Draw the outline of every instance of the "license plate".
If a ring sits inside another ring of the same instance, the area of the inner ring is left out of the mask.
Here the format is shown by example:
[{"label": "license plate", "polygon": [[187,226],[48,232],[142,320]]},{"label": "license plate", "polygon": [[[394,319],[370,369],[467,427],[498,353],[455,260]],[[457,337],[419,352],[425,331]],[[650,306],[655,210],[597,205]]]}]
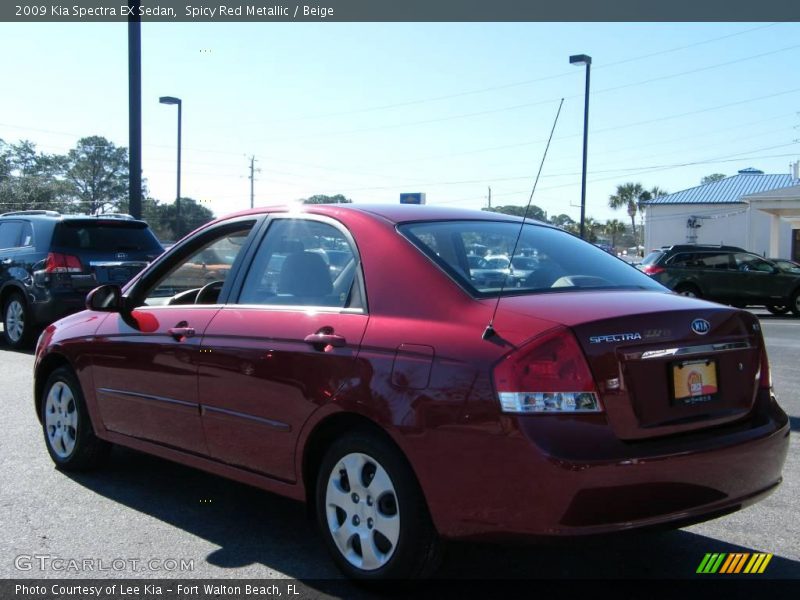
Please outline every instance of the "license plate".
[{"label": "license plate", "polygon": [[718,392],[717,364],[715,359],[702,359],[675,363],[671,365],[672,376],[671,380],[673,396],[672,398],[673,404],[682,405],[691,405],[716,400]]}]

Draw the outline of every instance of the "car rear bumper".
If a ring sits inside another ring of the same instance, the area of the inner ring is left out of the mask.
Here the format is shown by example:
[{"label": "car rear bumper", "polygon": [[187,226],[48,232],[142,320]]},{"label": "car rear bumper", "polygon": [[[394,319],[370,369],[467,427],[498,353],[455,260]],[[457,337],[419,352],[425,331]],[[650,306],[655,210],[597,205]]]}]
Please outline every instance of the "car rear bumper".
[{"label": "car rear bumper", "polygon": [[30,305],[30,309],[32,313],[33,320],[36,325],[43,326],[47,325],[63,317],[80,311],[85,308],[85,304],[86,292],[70,290],[66,291],[61,291],[41,290],[34,297]]},{"label": "car rear bumper", "polygon": [[447,538],[506,538],[520,536],[570,536],[605,533],[668,524],[679,526],[710,519],[742,508],[769,494],[780,482],[789,442],[789,420],[774,400],[768,397],[760,399],[761,408],[746,422],[698,433],[654,440],[623,443],[609,438],[610,428],[599,420],[581,423],[578,419],[540,416],[516,420],[508,419],[501,430],[489,435],[465,434],[461,448],[455,447],[451,438],[449,455],[458,457],[458,468],[446,468],[439,459],[418,471],[438,531]]}]

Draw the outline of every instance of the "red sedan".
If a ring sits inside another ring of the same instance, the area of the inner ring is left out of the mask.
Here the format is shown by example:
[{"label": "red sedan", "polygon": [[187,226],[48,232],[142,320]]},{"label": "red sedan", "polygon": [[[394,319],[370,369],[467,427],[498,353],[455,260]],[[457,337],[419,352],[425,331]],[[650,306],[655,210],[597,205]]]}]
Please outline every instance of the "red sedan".
[{"label": "red sedan", "polygon": [[[410,206],[318,206],[253,210],[221,219],[196,231],[158,259],[122,289],[112,284],[95,289],[87,299],[87,310],[58,321],[42,334],[35,355],[35,402],[48,451],[59,469],[85,469],[97,464],[113,444],[127,446],[312,503],[326,543],[339,566],[351,577],[370,579],[425,576],[435,568],[443,539],[526,535],[572,536],[663,524],[685,525],[737,510],[767,495],[779,485],[789,439],[789,423],[772,393],[769,365],[758,320],[747,312],[675,294],[613,256],[554,227],[493,213]],[[479,247],[489,254],[526,257],[531,270],[522,279],[473,277],[469,257]],[[213,280],[193,284],[184,273],[211,252],[221,264]]]}]

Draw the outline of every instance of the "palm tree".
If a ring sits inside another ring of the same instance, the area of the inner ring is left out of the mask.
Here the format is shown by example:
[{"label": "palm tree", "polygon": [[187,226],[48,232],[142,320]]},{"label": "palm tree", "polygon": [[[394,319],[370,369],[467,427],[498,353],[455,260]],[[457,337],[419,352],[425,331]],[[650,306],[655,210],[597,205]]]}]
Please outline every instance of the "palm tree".
[{"label": "palm tree", "polygon": [[641,184],[628,182],[617,186],[616,194],[609,196],[609,205],[612,209],[627,208],[627,212],[631,219],[632,233],[635,245],[636,243],[636,237],[635,218],[638,208],[637,203],[641,201],[639,199],[645,191]]},{"label": "palm tree", "polygon": [[[638,196],[636,200],[637,209],[640,216],[640,231],[644,234],[644,213],[648,202],[652,200],[669,194],[669,192],[657,186],[655,186],[649,190],[643,190]],[[644,242],[644,236],[642,234],[642,242]]]},{"label": "palm tree", "polygon": [[610,237],[612,247],[616,252],[616,244],[618,236],[625,233],[625,224],[616,219],[611,219],[606,221],[604,228],[605,234]]}]

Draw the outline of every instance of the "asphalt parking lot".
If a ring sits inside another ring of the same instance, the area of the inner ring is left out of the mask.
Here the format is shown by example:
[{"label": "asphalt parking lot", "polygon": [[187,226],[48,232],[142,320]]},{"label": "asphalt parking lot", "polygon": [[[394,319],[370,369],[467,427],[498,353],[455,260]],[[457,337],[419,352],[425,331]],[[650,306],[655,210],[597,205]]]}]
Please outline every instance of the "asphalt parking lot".
[{"label": "asphalt parking lot", "polygon": [[[116,449],[108,465],[98,472],[75,475],[55,471],[45,449],[32,403],[32,354],[9,351],[0,344],[0,398],[4,411],[0,469],[0,578],[111,577],[298,578],[313,586],[313,580],[339,577],[302,505],[288,500],[182,466],[123,449]],[[767,570],[768,577],[800,579],[800,423],[800,319],[759,313],[768,345],[777,395],[792,420],[791,446],[782,486],[766,500],[735,514],[681,530],[638,533],[554,543],[505,545],[458,543],[450,546],[439,576],[446,578],[638,578],[691,578],[707,552],[765,552],[775,554]],[[53,559],[92,559],[93,570],[66,573]]]}]

